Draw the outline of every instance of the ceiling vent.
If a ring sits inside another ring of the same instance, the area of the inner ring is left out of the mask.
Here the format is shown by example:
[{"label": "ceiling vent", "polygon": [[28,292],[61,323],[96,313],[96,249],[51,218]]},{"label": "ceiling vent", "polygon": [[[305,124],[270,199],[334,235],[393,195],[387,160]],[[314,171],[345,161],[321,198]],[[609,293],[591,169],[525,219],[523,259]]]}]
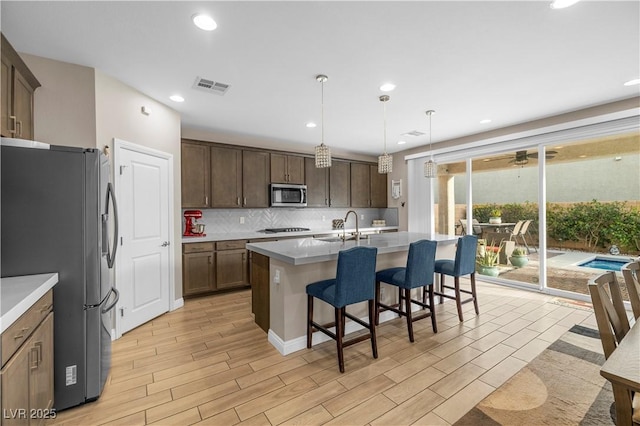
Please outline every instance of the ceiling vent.
[{"label": "ceiling vent", "polygon": [[199,90],[210,93],[214,93],[219,95],[223,95],[227,92],[231,85],[224,83],[215,81],[199,77],[197,76],[192,88]]},{"label": "ceiling vent", "polygon": [[421,136],[426,134],[424,133],[416,130],[412,130],[414,131],[407,132],[401,135],[402,136],[411,136],[416,137]]}]

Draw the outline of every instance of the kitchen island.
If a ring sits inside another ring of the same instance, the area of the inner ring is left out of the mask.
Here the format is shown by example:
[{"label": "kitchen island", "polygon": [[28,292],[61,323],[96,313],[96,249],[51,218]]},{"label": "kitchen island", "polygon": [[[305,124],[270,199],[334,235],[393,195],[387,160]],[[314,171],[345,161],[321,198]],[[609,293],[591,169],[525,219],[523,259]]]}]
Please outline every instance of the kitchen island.
[{"label": "kitchen island", "polygon": [[[252,252],[251,268],[252,306],[256,321],[268,334],[268,341],[284,355],[306,348],[306,317],[307,299],[305,289],[307,284],[324,279],[335,278],[338,252],[357,246],[377,247],[378,251],[376,270],[405,265],[410,243],[423,239],[438,241],[436,258],[454,258],[457,236],[404,232],[369,235],[366,239],[357,240],[335,241],[337,239],[307,238],[259,243],[249,243],[245,247]],[[330,322],[333,317],[333,309],[325,304],[319,304],[314,310],[314,315],[318,322]],[[383,283],[381,298],[384,303],[393,304],[398,293]],[[349,312],[360,317],[366,317],[366,302],[349,307]],[[317,332],[314,336],[314,345],[329,338]],[[381,314],[380,320],[384,321],[395,317],[394,313],[388,311]],[[346,329],[347,334],[361,326],[348,321]]]}]

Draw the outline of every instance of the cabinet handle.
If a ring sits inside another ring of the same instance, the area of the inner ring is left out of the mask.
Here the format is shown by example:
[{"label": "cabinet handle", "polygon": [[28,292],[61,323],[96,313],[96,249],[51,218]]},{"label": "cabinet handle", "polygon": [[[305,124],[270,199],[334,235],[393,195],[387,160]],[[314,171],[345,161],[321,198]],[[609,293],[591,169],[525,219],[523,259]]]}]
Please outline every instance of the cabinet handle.
[{"label": "cabinet handle", "polygon": [[52,306],[52,304],[46,304],[48,305],[44,305],[40,310],[41,314],[42,313],[46,312],[50,310]]},{"label": "cabinet handle", "polygon": [[237,205],[240,205],[240,197],[237,197]]},{"label": "cabinet handle", "polygon": [[243,199],[243,205],[245,205],[246,207],[247,201],[246,197],[245,196]]},{"label": "cabinet handle", "polygon": [[13,124],[12,128],[10,129],[10,133],[14,134],[17,133],[17,120],[16,116],[9,116],[10,120],[12,120]]},{"label": "cabinet handle", "polygon": [[328,200],[326,197],[324,203],[326,205],[328,205]]},{"label": "cabinet handle", "polygon": [[40,341],[35,343],[35,346],[37,350],[37,360],[38,366],[41,364],[43,359],[42,354],[43,342]]},{"label": "cabinet handle", "polygon": [[[34,346],[30,348],[29,357],[30,370],[34,370],[38,368],[39,363],[37,351],[38,351],[38,348]],[[34,352],[35,350],[35,354],[34,356]]]},{"label": "cabinet handle", "polygon": [[210,254],[208,257],[208,263],[211,264],[212,262],[212,257]]},{"label": "cabinet handle", "polygon": [[15,340],[24,338],[25,334],[30,328],[31,327],[25,327],[27,328],[22,328],[19,335],[15,335],[14,338]]},{"label": "cabinet handle", "polygon": [[205,204],[207,207],[209,202],[208,201],[208,196],[205,196]]},{"label": "cabinet handle", "polygon": [[18,131],[17,135],[20,136],[22,136],[22,127],[23,129],[22,123],[21,121],[17,121]]}]

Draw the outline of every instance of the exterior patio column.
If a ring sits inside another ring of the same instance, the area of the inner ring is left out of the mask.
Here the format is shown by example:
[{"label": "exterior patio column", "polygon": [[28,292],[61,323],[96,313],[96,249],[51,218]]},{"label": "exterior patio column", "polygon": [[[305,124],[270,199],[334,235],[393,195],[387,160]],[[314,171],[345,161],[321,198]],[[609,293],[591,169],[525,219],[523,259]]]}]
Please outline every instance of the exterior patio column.
[{"label": "exterior patio column", "polygon": [[436,232],[440,233],[453,235],[455,232],[455,204],[454,181],[454,176],[449,173],[446,166],[438,166],[438,172],[437,176],[438,182],[438,219]]}]

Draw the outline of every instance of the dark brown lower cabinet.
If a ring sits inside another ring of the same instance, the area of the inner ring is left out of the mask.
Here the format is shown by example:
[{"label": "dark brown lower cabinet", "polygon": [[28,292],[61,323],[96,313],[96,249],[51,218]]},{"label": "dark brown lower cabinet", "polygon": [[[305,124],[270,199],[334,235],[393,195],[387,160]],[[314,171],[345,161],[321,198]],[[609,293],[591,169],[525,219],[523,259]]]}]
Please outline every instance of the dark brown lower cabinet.
[{"label": "dark brown lower cabinet", "polygon": [[235,288],[241,288],[249,286],[249,267],[248,252],[245,248],[246,240],[234,240],[232,241],[189,243],[183,244],[183,296],[203,295],[217,291]]},{"label": "dark brown lower cabinet", "polygon": [[243,287],[248,285],[248,253],[246,249],[233,249],[235,250],[216,251],[216,282],[218,290],[239,287]]},{"label": "dark brown lower cabinet", "polygon": [[215,274],[214,247],[214,242],[209,242],[205,243],[197,243],[183,244],[183,296],[189,296],[212,292],[216,290]]}]

